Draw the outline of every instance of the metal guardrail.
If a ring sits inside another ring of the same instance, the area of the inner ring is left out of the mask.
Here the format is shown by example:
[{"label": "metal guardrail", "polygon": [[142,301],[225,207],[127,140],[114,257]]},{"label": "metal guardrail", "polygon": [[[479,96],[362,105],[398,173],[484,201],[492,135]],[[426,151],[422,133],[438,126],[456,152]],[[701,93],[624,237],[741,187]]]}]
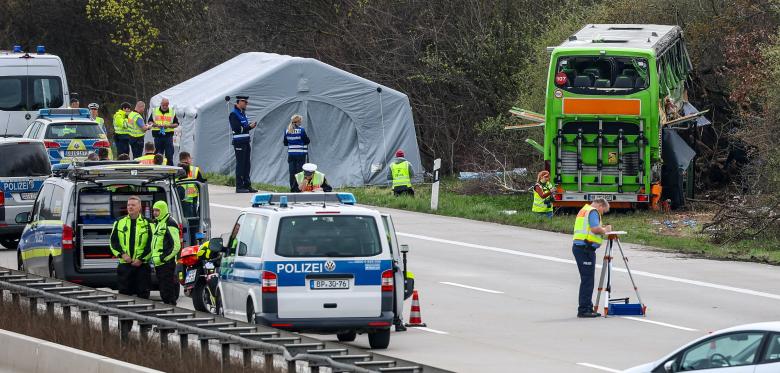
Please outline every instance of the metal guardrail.
[{"label": "metal guardrail", "polygon": [[184,309],[145,299],[125,296],[76,284],[0,267],[0,292],[10,291],[13,302],[20,303],[21,296],[28,299],[31,311],[37,312],[39,301],[45,303],[47,316],[54,317],[55,306],[59,306],[65,319],[70,320],[75,308],[81,315],[80,320],[89,321],[91,316],[99,316],[103,336],[111,333],[111,318],[116,319],[121,343],[129,341],[131,331],[136,322],[143,337],[157,331],[161,345],[167,345],[172,335],[178,336],[181,351],[191,348],[189,336],[195,336],[200,343],[201,358],[207,358],[210,351],[211,341],[216,341],[221,347],[221,360],[224,368],[230,361],[233,344],[241,350],[244,368],[251,368],[255,356],[260,353],[264,360],[263,369],[268,372],[274,372],[274,361],[279,355],[285,360],[287,372],[296,372],[297,361],[306,361],[311,373],[318,373],[321,367],[329,367],[333,373],[340,372],[377,373],[386,372],[417,373],[436,373],[449,371],[383,355],[333,342],[328,342],[260,325],[245,323],[210,314]]}]

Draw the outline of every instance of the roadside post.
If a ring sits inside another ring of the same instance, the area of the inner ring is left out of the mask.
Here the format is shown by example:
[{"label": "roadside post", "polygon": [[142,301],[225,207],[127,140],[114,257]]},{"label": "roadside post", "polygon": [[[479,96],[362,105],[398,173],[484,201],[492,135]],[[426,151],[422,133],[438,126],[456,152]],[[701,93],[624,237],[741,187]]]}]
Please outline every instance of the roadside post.
[{"label": "roadside post", "polygon": [[441,158],[434,160],[433,173],[433,180],[431,200],[431,210],[436,211],[438,207],[439,187],[439,172],[441,164]]}]

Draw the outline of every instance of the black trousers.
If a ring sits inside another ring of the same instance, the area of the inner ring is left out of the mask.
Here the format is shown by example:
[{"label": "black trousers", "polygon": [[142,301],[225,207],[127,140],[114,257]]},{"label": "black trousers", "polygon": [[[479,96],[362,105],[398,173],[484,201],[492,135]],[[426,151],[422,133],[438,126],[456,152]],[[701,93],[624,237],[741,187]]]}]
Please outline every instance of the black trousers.
[{"label": "black trousers", "polygon": [[114,140],[117,152],[116,157],[121,154],[126,154],[130,155],[129,135],[125,134],[114,134]]},{"label": "black trousers", "polygon": [[179,296],[180,285],[176,277],[176,264],[175,260],[171,260],[171,261],[155,267],[156,274],[159,285],[160,296],[164,304],[176,305],[177,300]]},{"label": "black trousers", "polygon": [[248,142],[243,144],[234,144],[234,148],[236,160],[236,168],[235,172],[236,184],[236,189],[249,189],[251,186],[249,175],[251,166],[250,162],[251,150],[251,146]]},{"label": "black trousers", "polygon": [[288,154],[288,163],[289,177],[289,181],[291,192],[298,192],[297,187],[297,182],[295,178],[296,174],[302,171],[303,164],[305,164],[307,155],[303,154],[299,155],[292,155]]},{"label": "black trousers", "polygon": [[578,269],[580,277],[580,281],[578,301],[578,314],[581,314],[593,311],[592,295],[594,287],[596,254],[594,249],[583,246],[573,245],[572,250]]},{"label": "black trousers", "polygon": [[156,153],[163,154],[167,161],[167,165],[172,166],[177,165],[173,161],[174,148],[173,141],[173,134],[164,136],[154,137],[154,141],[155,145]]},{"label": "black trousers", "polygon": [[406,186],[399,186],[393,188],[393,192],[394,196],[407,195],[414,196],[414,189]]},{"label": "black trousers", "polygon": [[117,268],[118,286],[118,292],[123,295],[136,296],[147,299],[149,298],[151,279],[151,269],[148,263],[143,263],[138,267],[134,267],[130,264],[120,263]]},{"label": "black trousers", "polygon": [[129,158],[134,159],[143,155],[144,141],[144,136],[137,137],[129,136],[129,144],[133,154]]}]

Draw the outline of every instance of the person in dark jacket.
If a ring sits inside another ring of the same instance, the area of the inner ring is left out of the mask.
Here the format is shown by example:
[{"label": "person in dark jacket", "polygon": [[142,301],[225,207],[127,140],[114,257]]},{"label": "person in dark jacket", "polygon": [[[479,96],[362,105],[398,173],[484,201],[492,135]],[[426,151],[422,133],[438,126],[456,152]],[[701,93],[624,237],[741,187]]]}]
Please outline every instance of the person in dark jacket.
[{"label": "person in dark jacket", "polygon": [[288,160],[289,182],[291,190],[294,192],[297,185],[295,178],[296,173],[303,171],[302,166],[306,163],[308,155],[308,147],[310,140],[306,133],[305,129],[301,126],[303,117],[298,114],[291,116],[291,120],[285,132],[283,142],[284,146],[288,147]]},{"label": "person in dark jacket", "polygon": [[155,218],[153,229],[151,246],[152,258],[159,284],[160,297],[164,303],[168,304],[175,305],[179,295],[179,284],[175,276],[176,262],[177,257],[181,248],[181,242],[179,226],[175,220],[171,218],[168,209],[168,204],[161,200],[154,203],[153,208],[153,214]]},{"label": "person in dark jacket", "polygon": [[235,176],[236,182],[236,193],[253,193],[258,191],[251,187],[250,176],[251,162],[251,140],[249,132],[257,126],[256,122],[249,122],[245,112],[248,104],[248,96],[236,96],[237,101],[229,116],[229,122],[232,132],[232,143],[234,147],[236,162]]}]

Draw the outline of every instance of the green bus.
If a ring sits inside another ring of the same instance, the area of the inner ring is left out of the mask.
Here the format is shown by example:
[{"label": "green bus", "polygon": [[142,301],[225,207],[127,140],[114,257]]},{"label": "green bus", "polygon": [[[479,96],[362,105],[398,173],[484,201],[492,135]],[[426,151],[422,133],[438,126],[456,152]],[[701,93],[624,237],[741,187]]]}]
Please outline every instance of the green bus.
[{"label": "green bus", "polygon": [[690,129],[692,124],[704,125],[708,123],[687,101],[684,84],[692,68],[680,27],[659,25],[590,24],[584,27],[561,44],[547,49],[551,54],[544,115],[525,112],[524,118],[543,123],[545,131],[544,152],[545,166],[555,187],[552,196],[555,207],[578,207],[596,198],[605,198],[617,209],[656,206],[665,187],[684,194],[686,173],[691,166],[694,153],[676,132],[681,129]]}]

